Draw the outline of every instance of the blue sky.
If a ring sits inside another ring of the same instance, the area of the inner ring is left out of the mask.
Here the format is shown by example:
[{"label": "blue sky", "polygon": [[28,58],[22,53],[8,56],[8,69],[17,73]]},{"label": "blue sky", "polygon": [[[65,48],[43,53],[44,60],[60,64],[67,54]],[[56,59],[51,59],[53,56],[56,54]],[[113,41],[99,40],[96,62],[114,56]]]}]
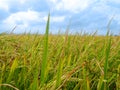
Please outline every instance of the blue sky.
[{"label": "blue sky", "polygon": [[0,0],[0,33],[5,32],[10,32],[16,25],[17,27],[14,32],[15,33],[20,33],[29,32],[34,33],[38,32],[40,33],[44,33],[45,29],[46,22],[48,13],[50,12],[51,16],[50,25],[50,32],[55,33],[56,33],[60,30],[61,32],[65,32],[66,29],[69,24],[70,28],[69,26],[69,31],[70,33],[81,32],[81,31],[89,33],[95,32],[97,30],[98,32],[96,33],[101,34],[106,34],[107,30],[107,27],[108,23],[111,19],[113,17],[110,27],[111,32],[115,34],[119,34],[120,32],[120,0]]}]

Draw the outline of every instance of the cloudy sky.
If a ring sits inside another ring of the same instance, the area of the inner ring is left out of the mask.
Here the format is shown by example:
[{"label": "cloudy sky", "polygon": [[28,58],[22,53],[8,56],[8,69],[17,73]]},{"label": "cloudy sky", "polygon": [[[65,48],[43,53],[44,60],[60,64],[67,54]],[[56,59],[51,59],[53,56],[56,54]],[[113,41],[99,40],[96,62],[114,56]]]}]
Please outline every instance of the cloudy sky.
[{"label": "cloudy sky", "polygon": [[105,34],[107,30],[107,26],[110,20],[112,19],[112,21],[110,25],[110,29],[112,33],[116,34],[120,33],[120,0],[0,0],[0,33],[5,32],[9,32],[16,26],[17,26],[14,32],[15,33],[22,33],[27,32],[36,33],[34,32],[44,33],[45,29],[45,26],[47,18],[48,13],[50,12],[51,16],[50,25],[50,32],[55,33],[56,33],[60,30],[62,32],[64,32],[69,25],[69,32],[73,33],[78,32],[84,31],[88,33],[91,33],[96,31],[97,29],[99,35],[100,34]]}]

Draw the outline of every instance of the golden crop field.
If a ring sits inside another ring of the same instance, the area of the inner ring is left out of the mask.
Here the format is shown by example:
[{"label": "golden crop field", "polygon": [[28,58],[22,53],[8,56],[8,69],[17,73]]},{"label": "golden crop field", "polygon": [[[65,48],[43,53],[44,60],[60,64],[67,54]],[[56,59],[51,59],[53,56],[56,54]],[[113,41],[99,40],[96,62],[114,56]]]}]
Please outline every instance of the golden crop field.
[{"label": "golden crop field", "polygon": [[120,90],[120,37],[118,36],[114,36],[108,35],[104,36],[90,35],[85,35],[77,34],[73,35],[65,34],[60,34],[56,35],[48,34],[49,32],[49,21],[48,19],[45,35],[33,34],[22,34],[18,35],[12,34],[1,34],[0,37],[0,90]]}]

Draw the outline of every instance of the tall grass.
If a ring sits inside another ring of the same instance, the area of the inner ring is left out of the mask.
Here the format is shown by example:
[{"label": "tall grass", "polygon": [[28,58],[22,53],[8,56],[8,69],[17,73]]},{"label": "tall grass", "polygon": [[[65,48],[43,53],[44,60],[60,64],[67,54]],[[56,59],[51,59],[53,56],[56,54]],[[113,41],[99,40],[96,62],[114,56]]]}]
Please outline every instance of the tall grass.
[{"label": "tall grass", "polygon": [[47,66],[48,62],[47,64],[48,60],[47,61],[48,57],[48,39],[49,29],[50,15],[49,13],[47,24],[46,27],[45,39],[44,40],[44,48],[43,55],[42,64],[41,71],[41,75],[40,80],[41,78],[41,83],[40,83],[41,85],[42,87],[45,82],[47,75]]},{"label": "tall grass", "polygon": [[106,36],[98,36],[94,34],[79,34],[71,35],[66,32],[66,34],[61,34],[55,35],[49,34],[50,15],[49,14],[48,19],[46,26],[46,30],[45,35],[33,34],[27,34],[25,33],[20,35],[8,34],[1,34],[0,37],[0,90],[119,90],[120,88],[120,36],[111,36],[107,34]]}]

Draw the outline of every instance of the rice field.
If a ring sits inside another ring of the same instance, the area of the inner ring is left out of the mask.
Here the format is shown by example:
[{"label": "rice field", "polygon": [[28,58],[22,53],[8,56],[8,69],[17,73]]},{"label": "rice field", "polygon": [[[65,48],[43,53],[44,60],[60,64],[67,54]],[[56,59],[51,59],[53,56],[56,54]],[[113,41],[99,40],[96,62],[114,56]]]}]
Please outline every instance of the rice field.
[{"label": "rice field", "polygon": [[17,35],[13,34],[0,34],[0,90],[120,90],[120,36],[113,36],[108,33],[106,36],[98,36],[94,34],[79,34],[71,35],[67,33],[63,34],[59,34],[55,35],[49,34],[49,17],[47,23],[46,28],[46,32],[44,35],[34,34],[25,34],[27,33]]}]

